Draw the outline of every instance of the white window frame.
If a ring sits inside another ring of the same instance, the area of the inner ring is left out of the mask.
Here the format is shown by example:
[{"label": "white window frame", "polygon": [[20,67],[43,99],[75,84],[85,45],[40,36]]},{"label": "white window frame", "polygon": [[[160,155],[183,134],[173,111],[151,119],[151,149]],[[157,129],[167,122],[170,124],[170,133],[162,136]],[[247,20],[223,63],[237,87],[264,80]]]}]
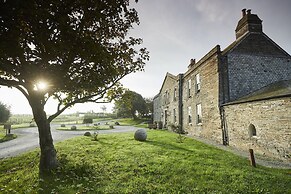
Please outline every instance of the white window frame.
[{"label": "white window frame", "polygon": [[191,80],[190,78],[187,82],[188,86],[187,84],[188,89],[187,87],[188,91],[187,89],[188,93],[188,98],[192,97],[191,96]]},{"label": "white window frame", "polygon": [[198,124],[202,124],[202,107],[201,103],[200,103],[196,105],[196,123]]},{"label": "white window frame", "polygon": [[188,109],[188,124],[191,125],[192,123],[192,113],[191,106],[189,106]]},{"label": "white window frame", "polygon": [[195,87],[196,93],[199,93],[201,89],[201,81],[200,74],[199,73],[195,75]]}]

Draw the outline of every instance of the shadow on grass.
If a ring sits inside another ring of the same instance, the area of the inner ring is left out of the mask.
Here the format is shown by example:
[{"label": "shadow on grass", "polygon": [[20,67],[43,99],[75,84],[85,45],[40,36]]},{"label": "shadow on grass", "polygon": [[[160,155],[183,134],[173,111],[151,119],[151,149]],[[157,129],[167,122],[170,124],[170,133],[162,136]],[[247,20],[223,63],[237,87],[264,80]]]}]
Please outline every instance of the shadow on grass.
[{"label": "shadow on grass", "polygon": [[97,176],[94,175],[96,172],[92,165],[85,161],[81,161],[76,164],[70,164],[69,160],[67,160],[66,156],[62,156],[60,160],[59,159],[60,165],[56,170],[52,171],[48,174],[44,174],[40,175],[39,182],[39,187],[38,194],[49,193],[85,193],[92,192],[91,184],[94,182],[94,184],[98,183]]},{"label": "shadow on grass", "polygon": [[6,135],[2,138],[0,138],[0,143],[12,140],[17,138],[17,135],[13,134],[8,134]]},{"label": "shadow on grass", "polygon": [[146,143],[154,146],[158,146],[164,149],[175,150],[184,151],[192,153],[195,151],[193,150],[187,149],[183,147],[175,145],[176,144],[171,144],[163,142],[155,141],[151,140],[147,140],[147,141],[144,142]]}]

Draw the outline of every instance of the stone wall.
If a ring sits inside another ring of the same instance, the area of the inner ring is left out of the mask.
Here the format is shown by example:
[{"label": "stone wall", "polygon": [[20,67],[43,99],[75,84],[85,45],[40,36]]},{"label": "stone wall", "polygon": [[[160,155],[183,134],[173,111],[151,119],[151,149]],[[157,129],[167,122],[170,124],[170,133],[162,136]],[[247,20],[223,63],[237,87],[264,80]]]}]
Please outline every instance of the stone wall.
[{"label": "stone wall", "polygon": [[[191,135],[203,137],[214,141],[221,142],[221,135],[219,107],[219,80],[218,73],[219,57],[220,50],[219,46],[214,47],[208,54],[194,65],[192,70],[187,71],[184,78],[183,87],[183,128]],[[195,88],[195,75],[199,73],[200,75],[201,87],[200,92],[196,93]],[[202,123],[197,123],[197,114],[196,105],[201,103],[202,111]],[[188,123],[188,107],[191,107],[192,123]],[[189,98],[188,91],[188,82],[191,78],[191,94]]]},{"label": "stone wall", "polygon": [[160,95],[156,95],[153,100],[153,119],[154,123],[156,121],[161,121],[161,113],[162,115],[161,108]]},{"label": "stone wall", "polygon": [[241,54],[232,54],[234,53],[228,55],[227,59],[228,61],[228,66],[229,88],[229,100],[232,101],[249,94],[263,87],[275,82],[283,80],[291,80],[291,62],[290,58],[282,58],[271,56],[260,56]]},{"label": "stone wall", "polygon": [[[229,145],[246,151],[250,148],[254,149],[255,153],[284,160],[291,161],[291,97],[286,97],[284,98],[244,103],[224,106],[227,125],[228,125]],[[255,126],[256,135],[250,135],[251,125]]]},{"label": "stone wall", "polygon": [[[174,124],[178,125],[179,117],[178,109],[179,95],[179,81],[178,76],[174,76],[168,73],[165,78],[163,85],[160,91],[159,95],[154,102],[154,110],[156,110],[156,113],[154,113],[154,122],[162,122],[164,127],[168,127],[169,125]],[[176,98],[174,98],[174,91],[176,94]]]}]

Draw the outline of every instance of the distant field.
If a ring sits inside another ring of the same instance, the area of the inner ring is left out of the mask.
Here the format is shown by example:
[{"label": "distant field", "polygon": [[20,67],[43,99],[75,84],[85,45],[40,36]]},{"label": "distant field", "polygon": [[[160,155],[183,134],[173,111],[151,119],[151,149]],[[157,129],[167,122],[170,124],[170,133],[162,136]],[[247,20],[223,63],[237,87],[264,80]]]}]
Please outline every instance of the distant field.
[{"label": "distant field", "polygon": [[28,114],[14,114],[16,115],[12,115],[9,120],[8,123],[11,123],[12,125],[23,124],[30,124],[28,123],[33,122],[33,116]]}]

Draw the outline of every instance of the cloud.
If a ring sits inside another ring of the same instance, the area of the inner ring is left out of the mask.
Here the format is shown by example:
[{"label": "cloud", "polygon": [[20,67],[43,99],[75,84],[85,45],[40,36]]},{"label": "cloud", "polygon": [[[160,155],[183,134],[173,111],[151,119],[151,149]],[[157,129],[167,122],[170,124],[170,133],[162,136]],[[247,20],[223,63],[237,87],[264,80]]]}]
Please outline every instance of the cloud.
[{"label": "cloud", "polygon": [[233,4],[229,1],[225,2],[225,1],[203,0],[198,0],[194,2],[192,2],[192,4],[196,10],[197,11],[201,14],[204,19],[209,22],[222,22],[227,21],[227,20],[230,15],[229,8],[232,7]]}]

